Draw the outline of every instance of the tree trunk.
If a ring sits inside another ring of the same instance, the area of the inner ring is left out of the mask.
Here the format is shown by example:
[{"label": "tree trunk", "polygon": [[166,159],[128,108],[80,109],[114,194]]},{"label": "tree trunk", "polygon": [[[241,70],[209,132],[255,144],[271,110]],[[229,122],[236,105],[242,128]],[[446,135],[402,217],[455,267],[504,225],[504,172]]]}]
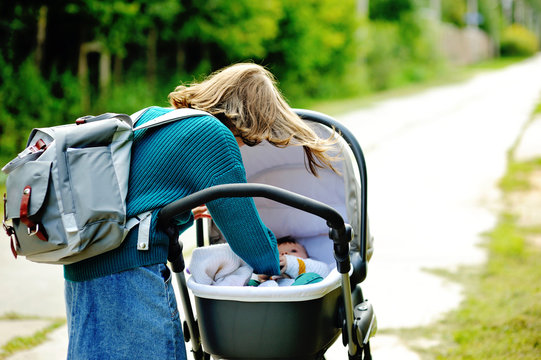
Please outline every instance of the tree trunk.
[{"label": "tree trunk", "polygon": [[82,94],[81,99],[81,105],[83,112],[89,112],[91,104],[90,101],[90,86],[88,64],[87,55],[92,52],[96,52],[100,54],[99,69],[99,89],[100,91],[99,98],[104,99],[107,97],[108,93],[111,75],[110,69],[111,67],[111,58],[108,50],[102,43],[95,41],[97,42],[87,42],[80,45],[78,68],[78,76]]},{"label": "tree trunk", "polygon": [[113,68],[113,82],[117,84],[121,83],[122,82],[123,68],[123,59],[120,55],[116,55],[114,59]]},{"label": "tree trunk", "polygon": [[183,47],[181,43],[177,41],[176,57],[177,73],[179,74],[183,73],[185,69],[185,65],[186,55]]},{"label": "tree trunk", "polygon": [[157,60],[157,41],[158,35],[156,27],[151,27],[148,34],[147,41],[147,81],[153,90],[156,84]]},{"label": "tree trunk", "polygon": [[111,77],[111,57],[108,49],[103,45],[100,53],[99,74],[99,86],[100,90],[99,97],[101,102],[108,97],[109,93],[109,88]]},{"label": "tree trunk", "polygon": [[87,43],[81,43],[79,52],[78,67],[78,76],[81,92],[81,107],[84,114],[90,111],[90,89],[88,75],[87,49]]},{"label": "tree trunk", "polygon": [[47,13],[48,9],[46,5],[42,5],[39,10],[38,14],[37,27],[37,34],[36,38],[37,42],[35,56],[35,64],[37,69],[41,72],[41,68],[43,59],[45,44],[46,37],[47,19]]}]

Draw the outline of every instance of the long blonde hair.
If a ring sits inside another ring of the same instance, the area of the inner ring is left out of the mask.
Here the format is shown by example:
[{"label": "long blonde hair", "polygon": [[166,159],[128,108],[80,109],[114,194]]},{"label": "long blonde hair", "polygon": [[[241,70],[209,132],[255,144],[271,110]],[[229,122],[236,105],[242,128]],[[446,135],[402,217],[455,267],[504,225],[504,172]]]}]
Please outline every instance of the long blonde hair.
[{"label": "long blonde hair", "polygon": [[274,76],[267,70],[259,65],[251,63],[239,63],[227,67],[212,74],[204,81],[186,86],[178,86],[168,97],[170,104],[176,108],[188,107],[205,111],[215,116],[221,121],[248,146],[253,146],[265,140],[277,147],[285,147],[289,145],[302,146],[306,157],[307,167],[310,172],[317,176],[317,169],[327,167],[335,171],[332,162],[335,158],[327,153],[333,146],[336,141],[333,135],[327,139],[321,139],[299,116],[295,114],[286,102],[277,88]]}]

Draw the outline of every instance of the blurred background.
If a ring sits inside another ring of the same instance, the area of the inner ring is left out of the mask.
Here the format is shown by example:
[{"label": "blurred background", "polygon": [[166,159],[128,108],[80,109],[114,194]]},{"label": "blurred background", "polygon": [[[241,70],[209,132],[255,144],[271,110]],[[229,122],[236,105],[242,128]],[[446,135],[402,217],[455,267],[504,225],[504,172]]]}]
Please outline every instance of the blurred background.
[{"label": "blurred background", "polygon": [[180,84],[200,79],[211,72],[234,62],[251,61],[267,66],[276,76],[285,95],[294,107],[306,107],[317,101],[358,97],[416,82],[437,78],[457,67],[500,56],[527,56],[537,52],[541,27],[541,0],[268,0],[264,1],[190,0],[56,0],[44,1],[21,0],[0,2],[0,139],[0,163],[5,163],[25,146],[27,134],[31,128],[67,123],[84,114],[95,114],[107,111],[129,113],[150,105],[167,105],[167,94]]}]

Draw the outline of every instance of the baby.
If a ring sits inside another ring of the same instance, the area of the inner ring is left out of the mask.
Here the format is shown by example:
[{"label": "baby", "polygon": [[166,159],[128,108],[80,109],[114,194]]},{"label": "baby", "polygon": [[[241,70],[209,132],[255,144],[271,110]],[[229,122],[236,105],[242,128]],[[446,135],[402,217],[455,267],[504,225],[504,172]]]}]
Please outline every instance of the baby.
[{"label": "baby", "polygon": [[316,283],[321,281],[327,276],[330,271],[328,265],[323,262],[309,258],[306,249],[292,237],[287,236],[277,239],[278,246],[281,274],[280,276],[275,276],[269,277],[265,275],[256,275],[257,279],[252,278],[249,282],[247,286],[273,286],[302,285]]}]

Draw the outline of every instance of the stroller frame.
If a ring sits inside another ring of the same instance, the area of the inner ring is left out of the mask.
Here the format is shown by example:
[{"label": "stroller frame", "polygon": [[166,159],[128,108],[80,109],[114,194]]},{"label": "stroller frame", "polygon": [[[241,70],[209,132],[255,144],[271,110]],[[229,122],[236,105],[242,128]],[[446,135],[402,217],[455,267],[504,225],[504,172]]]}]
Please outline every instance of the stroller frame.
[{"label": "stroller frame", "polygon": [[[358,167],[361,188],[360,197],[360,248],[358,252],[350,252],[349,244],[353,236],[352,229],[335,209],[323,203],[281,188],[269,185],[252,183],[220,185],[205,189],[178,200],[162,208],[159,213],[159,225],[168,230],[170,238],[169,260],[179,286],[181,301],[185,316],[185,320],[183,328],[185,341],[191,341],[193,355],[195,359],[209,359],[210,355],[203,350],[201,343],[201,336],[198,322],[194,316],[184,273],[184,260],[182,256],[182,244],[169,226],[175,216],[210,201],[225,197],[263,197],[308,212],[325,220],[329,228],[329,237],[333,242],[334,255],[337,269],[341,277],[341,290],[339,296],[342,303],[339,316],[342,330],[342,343],[348,347],[349,359],[371,359],[369,339],[375,330],[375,316],[371,304],[363,298],[362,291],[359,284],[367,277],[367,182],[366,165],[362,149],[353,134],[342,124],[327,115],[315,111],[295,109],[295,111],[302,119],[322,124],[337,131],[346,142],[354,156]],[[202,220],[196,220],[197,246],[204,246]],[[315,358],[324,360],[324,353],[332,342]]]}]

